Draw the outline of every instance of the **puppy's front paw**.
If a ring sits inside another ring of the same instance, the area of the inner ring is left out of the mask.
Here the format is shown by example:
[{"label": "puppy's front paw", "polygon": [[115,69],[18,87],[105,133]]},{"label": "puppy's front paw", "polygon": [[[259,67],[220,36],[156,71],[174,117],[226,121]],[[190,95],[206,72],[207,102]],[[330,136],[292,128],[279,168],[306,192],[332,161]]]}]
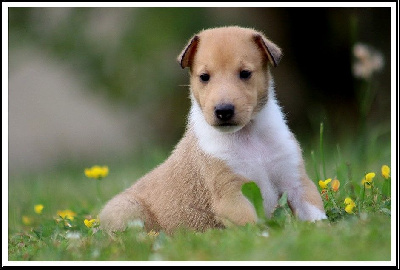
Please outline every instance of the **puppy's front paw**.
[{"label": "puppy's front paw", "polygon": [[317,207],[307,202],[306,202],[302,205],[303,206],[298,208],[296,214],[297,216],[300,220],[311,221],[313,222],[318,220],[327,219],[327,217],[324,211]]},{"label": "puppy's front paw", "polygon": [[100,229],[108,233],[111,233],[117,231],[121,231],[125,229],[127,224],[124,220],[123,212],[109,204],[107,204],[104,208],[99,215],[100,225]]},{"label": "puppy's front paw", "polygon": [[133,198],[133,197],[123,193],[116,196],[107,203],[99,215],[100,223],[100,229],[101,229],[109,233],[116,231],[121,231],[125,229],[129,224],[129,222],[136,220],[143,220],[143,209],[139,202]]}]

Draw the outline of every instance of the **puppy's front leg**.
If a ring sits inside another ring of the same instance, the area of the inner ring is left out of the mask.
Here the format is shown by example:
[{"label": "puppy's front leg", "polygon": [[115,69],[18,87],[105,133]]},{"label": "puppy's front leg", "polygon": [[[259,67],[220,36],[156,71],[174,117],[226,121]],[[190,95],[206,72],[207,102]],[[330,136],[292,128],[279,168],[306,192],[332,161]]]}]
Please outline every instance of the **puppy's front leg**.
[{"label": "puppy's front leg", "polygon": [[114,197],[104,206],[99,215],[100,223],[100,228],[106,232],[110,233],[117,231],[123,231],[128,226],[129,222],[136,220],[140,220],[144,222],[145,227],[149,230],[157,227],[157,224],[147,217],[146,210],[135,195],[131,190],[132,189],[127,189]]},{"label": "puppy's front leg", "polygon": [[300,188],[293,189],[288,191],[288,202],[290,207],[296,216],[301,220],[314,221],[323,219],[327,219],[324,209],[321,197],[316,187],[312,181],[305,175],[303,175],[301,180],[301,184]]},{"label": "puppy's front leg", "polygon": [[213,208],[217,217],[224,225],[228,227],[232,225],[237,225],[241,226],[250,223],[252,224],[257,222],[257,215],[254,207],[248,199],[242,194],[241,187],[244,182],[236,179],[226,183],[218,189],[214,194],[213,203]]},{"label": "puppy's front leg", "polygon": [[251,203],[243,195],[238,193],[223,197],[217,200],[214,205],[214,209],[217,217],[227,228],[234,224],[240,226],[244,225],[248,223],[252,224],[257,222],[257,215],[255,210]]}]

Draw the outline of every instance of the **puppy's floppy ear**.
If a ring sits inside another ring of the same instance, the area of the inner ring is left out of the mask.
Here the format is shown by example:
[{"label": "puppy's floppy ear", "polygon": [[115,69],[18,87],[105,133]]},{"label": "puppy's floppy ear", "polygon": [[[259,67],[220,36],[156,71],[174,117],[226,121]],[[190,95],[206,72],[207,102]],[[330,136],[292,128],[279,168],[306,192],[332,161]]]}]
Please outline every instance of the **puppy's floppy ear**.
[{"label": "puppy's floppy ear", "polygon": [[199,38],[196,34],[194,37],[192,37],[181,53],[179,55],[177,59],[178,62],[182,68],[190,67],[192,64],[193,59],[196,51],[199,40]]},{"label": "puppy's floppy ear", "polygon": [[262,50],[265,54],[270,63],[275,67],[279,64],[280,61],[283,54],[282,54],[281,50],[278,46],[261,34],[257,33],[258,34],[254,34],[253,38],[256,43]]}]

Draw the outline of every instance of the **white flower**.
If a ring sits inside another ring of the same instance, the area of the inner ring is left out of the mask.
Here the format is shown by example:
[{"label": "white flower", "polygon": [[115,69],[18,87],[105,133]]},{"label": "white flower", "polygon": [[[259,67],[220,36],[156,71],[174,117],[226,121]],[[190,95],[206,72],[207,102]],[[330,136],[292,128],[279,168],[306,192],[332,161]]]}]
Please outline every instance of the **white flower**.
[{"label": "white flower", "polygon": [[100,255],[100,250],[98,249],[94,249],[91,254],[91,257],[95,259],[97,259]]},{"label": "white flower", "polygon": [[260,234],[260,236],[266,237],[269,237],[269,233],[268,232],[264,230],[264,232],[263,230]]},{"label": "white flower", "polygon": [[67,232],[65,237],[70,240],[77,240],[81,238],[81,234],[78,232],[73,232],[69,231]]},{"label": "white flower", "polygon": [[382,54],[378,51],[375,50],[369,46],[361,43],[356,43],[353,48],[353,52],[355,59],[353,66],[353,75],[358,78],[369,79],[375,71],[379,71],[383,68],[384,64],[384,60]]},{"label": "white flower", "polygon": [[73,249],[81,246],[83,242],[82,242],[81,238],[81,234],[78,232],[68,231],[65,236],[65,238],[69,240],[67,249]]}]

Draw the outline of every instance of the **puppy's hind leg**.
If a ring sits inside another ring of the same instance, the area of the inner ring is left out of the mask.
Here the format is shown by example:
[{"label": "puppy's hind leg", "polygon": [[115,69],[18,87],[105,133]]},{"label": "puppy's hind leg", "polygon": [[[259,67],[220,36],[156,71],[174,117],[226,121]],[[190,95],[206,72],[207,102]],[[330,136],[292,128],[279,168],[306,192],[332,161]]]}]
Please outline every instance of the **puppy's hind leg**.
[{"label": "puppy's hind leg", "polygon": [[134,195],[126,191],[119,194],[113,198],[109,201],[107,203],[101,211],[99,215],[100,225],[100,229],[108,233],[125,230],[129,223],[134,220],[140,220],[145,222],[145,210],[142,204],[136,199]]}]

